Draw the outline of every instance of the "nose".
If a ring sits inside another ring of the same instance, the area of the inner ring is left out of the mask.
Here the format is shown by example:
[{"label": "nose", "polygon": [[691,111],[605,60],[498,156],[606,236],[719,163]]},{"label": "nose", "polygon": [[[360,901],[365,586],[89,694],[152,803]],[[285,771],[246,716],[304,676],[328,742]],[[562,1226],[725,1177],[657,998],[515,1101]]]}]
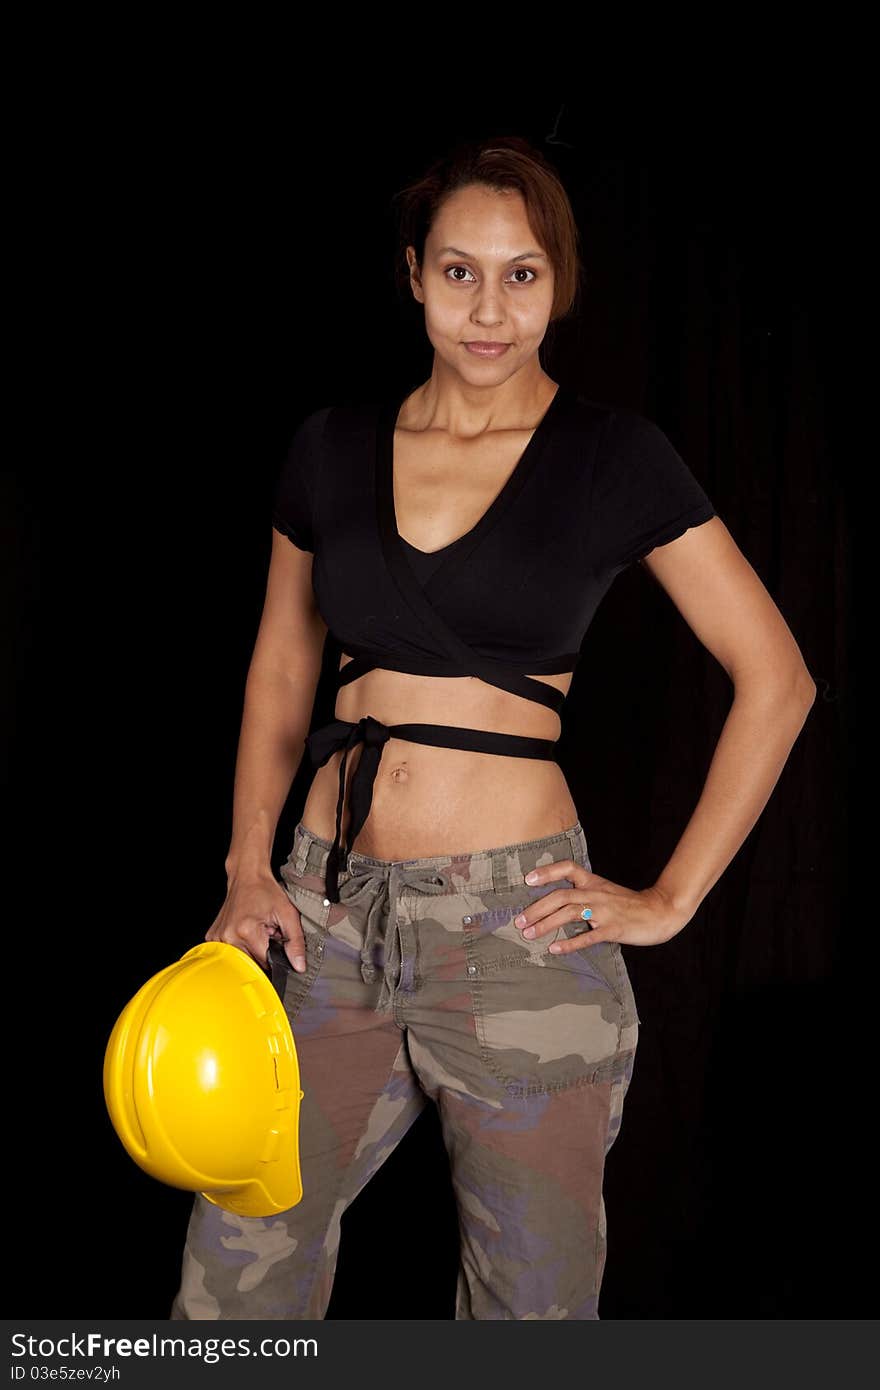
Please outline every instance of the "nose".
[{"label": "nose", "polygon": [[484,327],[500,325],[503,321],[504,317],[501,305],[500,292],[487,281],[478,293],[476,306],[472,314],[473,322]]}]

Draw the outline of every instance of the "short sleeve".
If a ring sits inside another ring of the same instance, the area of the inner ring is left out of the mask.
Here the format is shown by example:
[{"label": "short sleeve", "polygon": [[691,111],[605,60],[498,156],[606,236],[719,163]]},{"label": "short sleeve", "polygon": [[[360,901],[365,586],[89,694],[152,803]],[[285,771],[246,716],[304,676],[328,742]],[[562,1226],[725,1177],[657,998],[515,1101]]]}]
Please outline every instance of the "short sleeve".
[{"label": "short sleeve", "polygon": [[307,416],[297,428],[277,477],[272,510],[272,525],[300,549],[313,552],[315,548],[316,526],[316,514],[315,509],[324,430],[329,407],[325,407]]},{"label": "short sleeve", "polygon": [[606,428],[599,454],[593,497],[591,535],[591,559],[598,572],[617,574],[658,546],[679,538],[687,529],[700,525],[717,515],[711,499],[663,431],[652,421],[633,411],[615,408]]}]

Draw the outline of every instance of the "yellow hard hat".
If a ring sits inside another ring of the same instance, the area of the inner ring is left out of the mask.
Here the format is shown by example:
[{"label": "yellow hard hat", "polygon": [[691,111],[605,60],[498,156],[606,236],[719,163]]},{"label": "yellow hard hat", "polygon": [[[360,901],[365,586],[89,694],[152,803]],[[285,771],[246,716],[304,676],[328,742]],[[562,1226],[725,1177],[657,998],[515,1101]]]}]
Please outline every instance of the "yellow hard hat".
[{"label": "yellow hard hat", "polygon": [[[243,1216],[270,1216],[296,1205],[302,1197],[299,1145],[300,1072],[292,1030],[275,981],[243,948],[211,940],[199,944],[147,981],[122,1011],[109,1038],[103,1065],[103,1092],[112,1124],[129,1155],[146,1172],[171,1186],[199,1192],[216,1205]],[[277,944],[276,965],[284,948]]]}]

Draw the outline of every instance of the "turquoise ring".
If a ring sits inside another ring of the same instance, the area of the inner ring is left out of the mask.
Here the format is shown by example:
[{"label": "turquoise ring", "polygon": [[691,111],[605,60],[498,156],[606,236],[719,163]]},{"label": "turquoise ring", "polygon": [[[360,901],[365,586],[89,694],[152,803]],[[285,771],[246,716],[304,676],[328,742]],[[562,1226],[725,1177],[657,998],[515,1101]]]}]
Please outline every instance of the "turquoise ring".
[{"label": "turquoise ring", "polygon": [[592,916],[592,910],[588,907],[584,907],[582,910],[580,915],[583,920],[589,920]]}]

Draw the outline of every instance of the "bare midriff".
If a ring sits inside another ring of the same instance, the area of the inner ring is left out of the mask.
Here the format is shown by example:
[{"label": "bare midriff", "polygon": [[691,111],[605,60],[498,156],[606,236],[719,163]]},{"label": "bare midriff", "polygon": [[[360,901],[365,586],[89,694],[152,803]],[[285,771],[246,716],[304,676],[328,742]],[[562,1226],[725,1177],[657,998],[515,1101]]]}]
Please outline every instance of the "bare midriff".
[{"label": "bare midriff", "polygon": [[[384,747],[374,786],[370,813],[353,849],[376,858],[395,860],[478,850],[544,837],[575,825],[578,816],[563,773],[557,762],[422,745],[391,737]],[[496,688],[475,677],[427,677],[374,669],[337,691],[335,718],[354,722],[368,714],[386,724],[419,722],[463,726],[556,741],[562,731],[558,714],[543,705]],[[302,814],[302,822],[313,833],[331,842],[335,835],[341,752],[336,752],[315,774]],[[349,752],[346,769],[346,804],[342,820],[343,842],[347,843],[350,783],[364,747],[359,744]],[[533,677],[568,694],[572,673]],[[352,658],[342,653],[340,669]]]}]

